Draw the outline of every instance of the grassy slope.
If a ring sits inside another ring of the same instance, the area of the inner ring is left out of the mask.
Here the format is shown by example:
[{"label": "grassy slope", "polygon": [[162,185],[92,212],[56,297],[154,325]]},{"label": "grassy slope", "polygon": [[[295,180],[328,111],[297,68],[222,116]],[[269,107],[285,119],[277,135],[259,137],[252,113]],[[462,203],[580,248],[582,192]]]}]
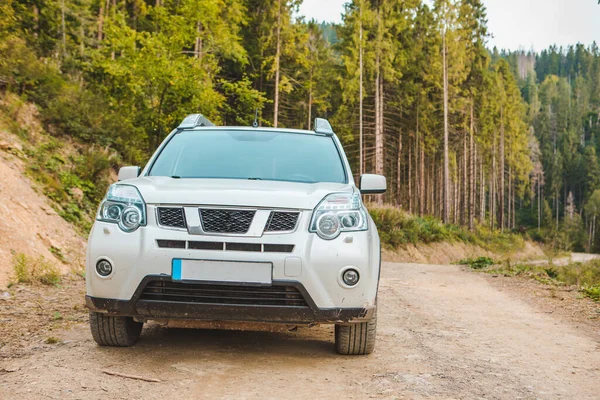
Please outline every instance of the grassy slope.
[{"label": "grassy slope", "polygon": [[108,149],[80,143],[68,137],[50,135],[43,127],[36,107],[13,94],[6,93],[0,99],[0,128],[16,136],[20,142],[22,149],[14,154],[25,162],[27,175],[38,184],[39,190],[51,200],[51,205],[58,214],[75,226],[79,233],[86,235],[93,221],[98,202],[102,199],[110,181],[114,179],[114,172],[119,160],[115,152]]},{"label": "grassy slope", "polygon": [[445,242],[460,242],[477,246],[489,251],[500,254],[522,249],[525,243],[524,239],[521,235],[488,230],[482,227],[478,227],[472,231],[456,225],[445,225],[438,219],[431,217],[418,217],[394,207],[381,207],[369,205],[369,211],[379,230],[379,234],[383,245],[388,249],[395,249],[407,244],[425,244]]}]

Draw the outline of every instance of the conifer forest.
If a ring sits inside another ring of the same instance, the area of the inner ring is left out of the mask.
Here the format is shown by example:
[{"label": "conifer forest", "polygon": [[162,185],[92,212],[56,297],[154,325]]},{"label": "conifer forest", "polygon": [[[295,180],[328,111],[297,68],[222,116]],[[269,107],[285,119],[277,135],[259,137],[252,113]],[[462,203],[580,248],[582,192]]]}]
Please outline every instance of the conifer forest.
[{"label": "conifer forest", "polygon": [[344,146],[356,177],[363,173],[385,174],[389,192],[370,201],[395,206],[415,215],[430,216],[471,229],[481,226],[494,230],[518,232],[577,251],[600,251],[597,225],[600,213],[600,50],[596,44],[549,48],[541,51],[507,51],[490,47],[486,13],[482,0],[348,0],[341,24],[325,24],[298,16],[299,0],[3,0],[0,5],[0,92],[13,94],[37,106],[45,128],[53,136],[107,149],[116,155],[109,163],[143,165],[160,142],[188,114],[198,112],[220,125],[252,125],[257,108],[261,126],[311,129],[315,117],[328,118]]}]

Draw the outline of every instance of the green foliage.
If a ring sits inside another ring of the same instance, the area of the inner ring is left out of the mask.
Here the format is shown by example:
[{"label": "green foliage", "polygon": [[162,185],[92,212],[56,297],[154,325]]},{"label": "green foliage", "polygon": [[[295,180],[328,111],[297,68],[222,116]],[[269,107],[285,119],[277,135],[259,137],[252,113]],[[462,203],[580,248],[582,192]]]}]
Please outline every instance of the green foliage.
[{"label": "green foliage", "polygon": [[41,257],[34,259],[22,253],[18,253],[13,258],[13,269],[17,282],[20,283],[34,284],[39,283],[46,285],[56,285],[60,283],[61,279],[61,275],[58,269],[43,257]]},{"label": "green foliage", "polygon": [[524,239],[519,235],[494,231],[480,227],[472,232],[458,225],[444,224],[438,219],[431,217],[420,217],[409,214],[402,210],[394,207],[378,207],[371,204],[368,208],[370,214],[378,228],[381,241],[384,246],[393,249],[408,244],[417,244],[422,243],[427,244],[447,241],[452,242],[460,242],[475,245],[496,252],[503,253],[521,249],[524,245]]},{"label": "green foliage", "polygon": [[108,169],[114,165],[115,159],[111,153],[93,146],[83,149],[77,154],[68,154],[58,140],[50,138],[49,140],[27,150],[31,160],[28,169],[29,175],[42,186],[44,193],[53,201],[59,215],[78,226],[85,233],[91,226],[93,215],[109,184],[107,173]]},{"label": "green foliage", "polygon": [[53,246],[52,245],[49,249],[50,252],[54,255],[62,262],[66,264],[67,262],[67,261],[61,249]]},{"label": "green foliage", "polygon": [[598,286],[584,286],[582,289],[583,294],[588,297],[596,301],[600,301],[600,285],[596,285]]},{"label": "green foliage", "polygon": [[488,257],[479,257],[477,258],[470,258],[464,259],[458,262],[457,264],[464,265],[466,265],[473,269],[477,269],[477,270],[486,268],[491,266],[495,264],[494,260]]},{"label": "green foliage", "polygon": [[598,301],[600,293],[600,260],[596,260],[584,263],[572,263],[565,265],[535,265],[523,263],[513,265],[509,263],[494,268],[482,267],[483,271],[487,273],[508,276],[524,276],[544,284],[575,286],[579,288],[584,295]]}]

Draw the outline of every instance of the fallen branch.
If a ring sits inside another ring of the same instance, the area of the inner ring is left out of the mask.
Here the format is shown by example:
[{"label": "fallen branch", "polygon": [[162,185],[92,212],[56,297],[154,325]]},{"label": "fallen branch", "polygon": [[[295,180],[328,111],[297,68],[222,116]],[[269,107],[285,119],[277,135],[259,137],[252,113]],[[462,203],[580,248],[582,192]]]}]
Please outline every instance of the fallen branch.
[{"label": "fallen branch", "polygon": [[108,375],[114,376],[131,379],[139,380],[143,381],[156,383],[161,382],[159,379],[149,378],[138,376],[125,374],[117,372],[107,370],[103,370],[102,372]]}]

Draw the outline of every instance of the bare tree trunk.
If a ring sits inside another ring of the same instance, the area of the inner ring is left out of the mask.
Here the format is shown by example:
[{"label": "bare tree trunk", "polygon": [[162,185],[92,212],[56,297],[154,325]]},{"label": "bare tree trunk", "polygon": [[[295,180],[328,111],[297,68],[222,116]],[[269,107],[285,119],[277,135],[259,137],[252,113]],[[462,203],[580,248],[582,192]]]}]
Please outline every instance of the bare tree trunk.
[{"label": "bare tree trunk", "polygon": [[494,182],[494,176],[493,171],[490,176],[489,188],[489,207],[490,211],[489,212],[490,218],[489,225],[490,223],[490,228],[492,231],[495,227],[495,195],[494,191],[495,187]]},{"label": "bare tree trunk", "polygon": [[506,226],[509,230],[513,227],[511,226],[512,216],[512,201],[511,203],[512,195],[512,167],[510,164],[508,167],[508,181],[507,192],[508,190],[507,199],[507,213]]},{"label": "bare tree trunk", "polygon": [[312,116],[312,100],[313,102],[312,96],[313,76],[313,71],[312,68],[310,72],[309,83],[309,89],[308,110],[308,123],[307,121],[308,130],[311,130]]},{"label": "bare tree trunk", "polygon": [[468,162],[467,139],[467,135],[465,131],[463,142],[463,167],[462,186],[462,202],[461,223],[463,226],[467,225],[467,221],[469,212],[468,208],[469,206],[469,184],[467,171],[468,169]]},{"label": "bare tree trunk", "polygon": [[280,66],[281,44],[281,0],[278,0],[277,3],[278,10],[277,11],[277,20],[276,39],[276,43],[275,68],[275,82],[274,105],[274,127],[278,127],[279,100]]},{"label": "bare tree trunk", "polygon": [[425,163],[424,150],[421,142],[420,151],[420,174],[419,181],[420,201],[420,216],[423,216],[425,213],[426,198],[425,181]]},{"label": "bare tree trunk", "polygon": [[[413,214],[413,204],[412,171],[412,160],[411,141],[409,136],[408,153],[408,174],[407,178],[408,188],[408,207],[409,213]],[[400,156],[399,159],[400,161]]]},{"label": "bare tree trunk", "polygon": [[34,4],[32,9],[33,15],[34,27],[33,25],[34,37],[36,38],[38,37],[39,27],[39,8]]},{"label": "bare tree trunk", "polygon": [[485,175],[483,161],[483,157],[479,155],[478,158],[480,162],[480,185],[481,183],[480,190],[480,223],[483,223],[485,220],[486,211],[485,180]]},{"label": "bare tree trunk", "polygon": [[375,170],[377,174],[379,170],[379,156],[378,158],[379,148],[378,144],[379,140],[379,126],[380,122],[379,117],[380,116],[379,112],[380,92],[379,94],[380,88],[379,81],[380,77],[379,70],[379,58],[377,55],[376,60],[376,66],[375,89]]},{"label": "bare tree trunk", "polygon": [[496,187],[497,183],[496,159],[496,133],[494,130],[494,137],[492,143],[492,169],[490,179],[490,229],[494,229],[496,226],[496,194],[497,196]]},{"label": "bare tree trunk", "polygon": [[505,228],[506,223],[505,218],[505,147],[505,133],[503,113],[503,106],[501,106],[501,125],[500,132],[499,155],[499,169],[498,171],[500,180],[499,184],[498,193],[499,208],[498,221],[501,231],[503,232]]},{"label": "bare tree trunk", "polygon": [[[384,171],[383,146],[383,81],[381,70],[381,36],[382,32],[381,13],[381,9],[377,9],[377,27],[376,50],[375,71],[376,75],[375,86],[376,84],[375,93],[375,173],[382,175]],[[379,196],[377,201],[381,204],[382,200],[381,196]]]},{"label": "bare tree trunk", "polygon": [[469,229],[474,230],[475,197],[476,193],[475,176],[475,163],[474,140],[474,107],[473,100],[471,100],[470,107],[470,141],[469,145],[470,147],[469,154],[470,152],[469,169],[469,198],[468,207]]},{"label": "bare tree trunk", "polygon": [[376,152],[375,156],[376,160],[376,174],[383,175],[384,171],[384,166],[383,149],[384,145],[383,134],[383,80],[378,70],[377,76],[377,80],[378,88],[375,95],[379,97],[377,102],[376,129],[376,135],[375,139],[376,143]]},{"label": "bare tree trunk", "polygon": [[429,192],[429,201],[428,210],[429,208],[428,214],[433,216],[436,212],[435,201],[436,184],[435,165],[435,156],[430,160],[428,164],[430,171],[429,170],[430,177],[429,182],[431,184],[427,185]]},{"label": "bare tree trunk", "polygon": [[594,217],[592,220],[592,241],[590,245],[590,251],[594,251],[594,243],[596,243],[596,216],[594,212]]},{"label": "bare tree trunk", "polygon": [[[397,162],[396,169],[397,173],[396,180],[396,202],[400,207],[402,206],[401,193],[401,166],[402,144],[402,137],[401,132],[399,132],[397,153]],[[409,205],[410,203],[410,187],[409,189]],[[409,163],[409,169],[410,167],[410,161]],[[410,151],[409,156],[410,158]],[[410,210],[410,204],[409,207]]]},{"label": "bare tree trunk", "polygon": [[[588,246],[587,251],[589,254],[592,250],[592,223],[593,222],[589,221],[588,238]],[[586,218],[587,220],[587,215]]]},{"label": "bare tree trunk", "polygon": [[80,56],[83,57],[85,52],[85,34],[84,27],[80,25],[79,34],[80,52]]},{"label": "bare tree trunk", "polygon": [[538,181],[537,186],[538,196],[537,194],[538,200],[538,208],[538,233],[541,229],[541,216],[542,212],[541,193],[541,184],[539,178],[539,174],[538,177]]},{"label": "bare tree trunk", "polygon": [[[98,15],[98,26],[97,39],[99,43],[102,41],[103,37],[103,33],[104,15],[104,5],[101,1],[100,3],[100,7]],[[107,4],[108,6],[108,1]]]},{"label": "bare tree trunk", "polygon": [[458,225],[460,218],[460,190],[461,186],[458,179],[459,171],[458,171],[461,160],[457,160],[457,163],[453,172],[453,186],[452,184],[453,190],[453,223]]},{"label": "bare tree trunk", "polygon": [[311,130],[312,122],[312,89],[313,88],[309,89],[308,109],[308,120],[307,122],[308,130]]},{"label": "bare tree trunk", "polygon": [[556,207],[555,205],[556,213],[556,228],[558,231],[559,227],[559,196],[557,192],[555,195],[555,201]]},{"label": "bare tree trunk", "polygon": [[67,53],[66,37],[66,33],[65,12],[65,0],[61,0],[61,25],[62,45],[63,57],[65,57]]},{"label": "bare tree trunk", "polygon": [[202,26],[200,21],[197,21],[197,28],[196,26],[197,33],[194,50],[194,55],[196,59],[201,60],[202,56],[202,49],[203,45],[201,35],[202,30]]},{"label": "bare tree trunk", "polygon": [[363,33],[362,10],[362,1],[359,6],[360,20],[359,43],[359,74],[360,78],[359,95],[359,144],[360,148],[359,152],[360,162],[360,175],[364,174],[364,166],[363,143],[363,134],[364,136],[363,127]]},{"label": "bare tree trunk", "polygon": [[[109,8],[112,10],[112,15],[114,19],[114,17],[116,13],[116,0],[110,0],[106,0],[106,15],[109,16]],[[111,53],[111,60],[115,60],[115,53],[113,50]],[[111,1],[112,7],[109,7],[109,2],[110,1]]]},{"label": "bare tree trunk", "polygon": [[[516,229],[516,196],[515,194],[516,190],[516,186],[514,180],[514,176],[512,179],[512,229]],[[521,202],[520,208],[522,208],[522,204]]]},{"label": "bare tree trunk", "polygon": [[449,137],[448,114],[448,76],[446,50],[446,28],[444,27],[442,48],[443,62],[443,91],[444,125],[444,138],[443,142],[444,150],[444,170],[443,193],[443,219],[444,223],[448,223],[449,221],[450,201],[449,194],[449,152],[448,145]]}]

